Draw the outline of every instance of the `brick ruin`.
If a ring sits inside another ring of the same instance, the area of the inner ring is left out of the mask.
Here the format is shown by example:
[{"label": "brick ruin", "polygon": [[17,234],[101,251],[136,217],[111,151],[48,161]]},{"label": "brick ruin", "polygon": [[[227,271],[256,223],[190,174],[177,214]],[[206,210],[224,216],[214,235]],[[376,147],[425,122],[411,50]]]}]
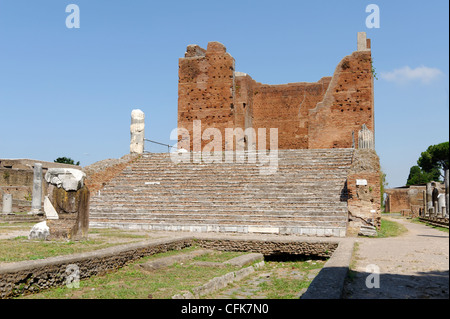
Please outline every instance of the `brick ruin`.
[{"label": "brick ruin", "polygon": [[[116,227],[153,230],[174,230],[294,234],[310,236],[346,236],[366,225],[380,226],[380,167],[373,143],[374,123],[373,78],[371,60],[370,42],[362,31],[358,34],[357,51],[343,58],[331,76],[324,77],[314,83],[305,82],[271,85],[256,82],[247,74],[235,71],[235,60],[219,42],[210,42],[206,50],[196,45],[188,45],[185,57],[179,59],[178,128],[185,128],[194,139],[194,121],[201,120],[202,131],[208,128],[217,128],[221,133],[223,150],[235,150],[237,143],[249,147],[247,139],[233,141],[233,145],[227,144],[225,129],[266,129],[277,128],[280,169],[274,175],[264,176],[255,173],[258,164],[246,166],[234,163],[226,168],[219,165],[198,165],[194,163],[174,164],[168,154],[132,154],[117,161],[102,161],[84,169],[88,175],[86,184],[93,194],[90,201],[90,224],[95,227]],[[180,140],[179,147],[195,151],[193,141]],[[320,211],[311,210],[311,205],[320,206]],[[196,193],[199,187],[210,191]],[[210,142],[203,139],[201,148]],[[8,181],[8,187],[19,184]],[[263,212],[255,215],[252,210]]]},{"label": "brick ruin", "polygon": [[[260,128],[266,128],[266,133],[271,128],[278,128],[278,149],[310,149],[359,147],[355,137],[364,123],[370,131],[374,132],[374,101],[370,41],[364,32],[358,32],[357,51],[341,59],[332,76],[326,76],[313,83],[301,82],[276,85],[263,84],[256,81],[249,75],[241,72],[236,72],[234,59],[226,50],[225,46],[218,42],[209,42],[206,50],[196,45],[188,45],[184,58],[179,58],[178,111],[178,127],[187,129],[193,137],[193,120],[201,120],[202,130],[208,127],[218,128],[225,138],[225,128]],[[192,138],[189,145],[180,137],[180,146],[193,150]],[[232,148],[223,140],[223,150]],[[202,141],[202,147],[209,141]]]}]

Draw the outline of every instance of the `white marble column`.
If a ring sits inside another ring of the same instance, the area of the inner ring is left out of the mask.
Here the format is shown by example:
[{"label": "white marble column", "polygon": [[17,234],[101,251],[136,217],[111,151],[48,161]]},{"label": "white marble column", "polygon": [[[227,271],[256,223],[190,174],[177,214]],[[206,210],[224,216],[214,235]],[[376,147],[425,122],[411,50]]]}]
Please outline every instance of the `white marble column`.
[{"label": "white marble column", "polygon": [[43,181],[42,174],[42,164],[40,163],[35,163],[34,168],[33,184],[32,197],[32,202],[31,211],[28,213],[34,215],[39,214],[43,214],[42,209],[41,211],[42,203],[42,179]]},{"label": "white marble column", "polygon": [[131,117],[131,122],[130,131],[131,135],[130,146],[130,154],[142,154],[144,151],[145,126],[145,116],[144,112],[139,109],[134,109],[136,110],[132,110]]}]

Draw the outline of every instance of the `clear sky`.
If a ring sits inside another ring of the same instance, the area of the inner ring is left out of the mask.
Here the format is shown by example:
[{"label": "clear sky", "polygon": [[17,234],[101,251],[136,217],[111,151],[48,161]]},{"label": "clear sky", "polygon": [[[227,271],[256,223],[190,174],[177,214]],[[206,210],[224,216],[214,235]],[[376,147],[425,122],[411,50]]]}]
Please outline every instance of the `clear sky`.
[{"label": "clear sky", "polygon": [[[323,1],[263,1],[229,0],[225,1],[75,0],[0,0],[0,158],[27,158],[51,161],[61,156],[71,157],[85,166],[106,158],[119,158],[129,152],[129,130],[131,109],[139,108],[146,113],[146,137],[165,143],[174,144],[169,138],[171,130],[177,126],[177,100],[178,58],[183,57],[187,44],[197,44],[206,48],[208,41],[220,41],[235,59],[237,71],[248,73],[259,82],[273,84],[296,82],[314,82],[325,76],[331,76],[340,60],[356,50],[357,31],[365,31],[372,42],[372,55],[378,79],[375,83],[375,118],[376,148],[390,188],[405,185],[410,168],[429,145],[449,141],[449,11],[447,0],[413,1]],[[65,8],[72,3],[78,5],[80,12],[80,28],[67,29]],[[373,3],[380,8],[380,28],[366,28],[366,6]],[[152,151],[165,151],[151,145],[147,145]]]}]

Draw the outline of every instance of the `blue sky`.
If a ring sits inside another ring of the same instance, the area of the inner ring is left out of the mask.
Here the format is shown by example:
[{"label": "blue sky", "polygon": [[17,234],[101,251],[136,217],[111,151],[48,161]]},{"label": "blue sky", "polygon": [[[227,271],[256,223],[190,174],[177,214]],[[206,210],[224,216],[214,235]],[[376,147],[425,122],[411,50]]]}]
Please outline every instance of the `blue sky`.
[{"label": "blue sky", "polygon": [[[0,0],[0,158],[28,158],[51,161],[61,156],[71,157],[85,166],[105,158],[119,158],[129,152],[129,130],[131,109],[140,108],[146,113],[146,137],[165,143],[173,143],[169,138],[171,130],[177,126],[177,100],[178,58],[183,57],[187,44],[197,44],[205,48],[209,41],[220,41],[236,61],[236,70],[250,74],[258,82],[273,84],[293,82],[314,82],[325,76],[331,76],[340,60],[356,50],[356,33],[364,30],[372,41],[372,55],[378,78],[375,82],[375,120],[376,148],[390,187],[405,185],[410,168],[429,145],[449,140],[449,30],[448,1],[286,1],[282,0],[272,1],[229,1],[69,0]],[[73,3],[80,7],[80,29],[66,28],[66,6]],[[380,28],[367,28],[365,7],[373,2],[380,7]]]}]

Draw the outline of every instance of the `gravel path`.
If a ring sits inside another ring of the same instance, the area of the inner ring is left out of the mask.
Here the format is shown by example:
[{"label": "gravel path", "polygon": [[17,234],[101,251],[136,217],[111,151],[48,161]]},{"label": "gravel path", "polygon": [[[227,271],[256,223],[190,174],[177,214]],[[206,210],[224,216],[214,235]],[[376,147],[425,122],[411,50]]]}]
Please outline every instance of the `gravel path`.
[{"label": "gravel path", "polygon": [[[343,297],[349,299],[434,299],[449,298],[449,234],[421,224],[415,224],[403,219],[395,219],[394,221],[401,223],[407,228],[408,232],[399,237],[389,238],[359,238],[355,241],[359,243],[356,256],[355,278],[346,282]],[[366,269],[371,264],[379,267],[379,289],[375,286],[377,282],[373,274],[374,270]],[[369,288],[365,285],[368,278],[369,286],[374,285],[375,287]]]}]

